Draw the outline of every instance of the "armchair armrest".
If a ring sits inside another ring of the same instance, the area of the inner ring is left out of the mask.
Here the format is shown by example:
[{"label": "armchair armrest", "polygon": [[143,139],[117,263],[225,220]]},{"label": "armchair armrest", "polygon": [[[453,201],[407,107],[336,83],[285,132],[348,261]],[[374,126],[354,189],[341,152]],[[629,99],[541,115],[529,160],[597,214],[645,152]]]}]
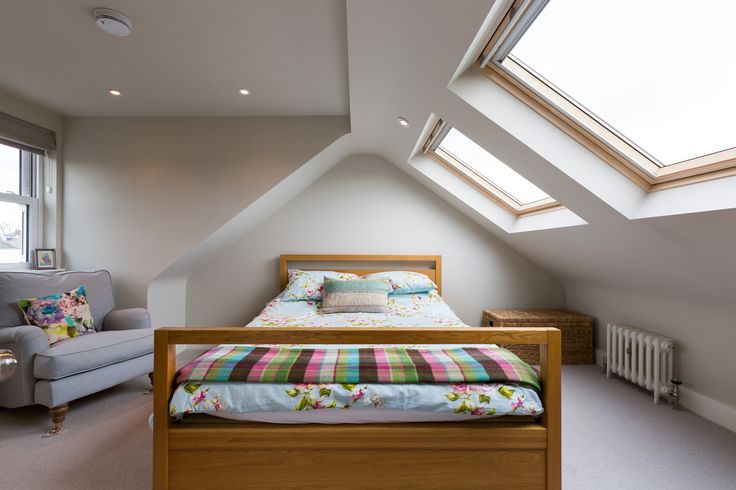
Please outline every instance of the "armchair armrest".
[{"label": "armchair armrest", "polygon": [[39,352],[49,349],[48,341],[45,334],[41,328],[29,325],[0,328],[0,349],[8,349],[13,352],[18,362],[16,371],[10,378],[0,383],[0,406],[11,408],[34,404],[34,392],[36,380],[33,373],[35,355]]},{"label": "armchair armrest", "polygon": [[149,313],[146,309],[140,308],[131,308],[125,309],[113,310],[108,313],[104,319],[102,329],[106,331],[140,329],[151,328],[151,318]]}]

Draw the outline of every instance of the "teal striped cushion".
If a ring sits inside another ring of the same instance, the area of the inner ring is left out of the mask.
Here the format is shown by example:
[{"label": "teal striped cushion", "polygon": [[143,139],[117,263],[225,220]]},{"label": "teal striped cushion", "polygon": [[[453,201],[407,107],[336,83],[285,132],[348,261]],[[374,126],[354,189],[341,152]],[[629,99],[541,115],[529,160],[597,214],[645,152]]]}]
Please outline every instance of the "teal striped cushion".
[{"label": "teal striped cushion", "polygon": [[349,280],[345,281],[335,280],[325,277],[322,307],[320,311],[324,313],[343,313],[352,312],[375,313],[388,313],[388,296],[389,286],[387,281],[374,279],[362,280]]}]

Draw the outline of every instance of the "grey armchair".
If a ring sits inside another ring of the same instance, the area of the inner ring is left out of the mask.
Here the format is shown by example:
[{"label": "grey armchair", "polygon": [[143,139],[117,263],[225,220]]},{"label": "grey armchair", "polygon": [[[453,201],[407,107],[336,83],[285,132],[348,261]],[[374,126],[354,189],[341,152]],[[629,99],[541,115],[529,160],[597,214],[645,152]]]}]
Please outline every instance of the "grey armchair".
[{"label": "grey armchair", "polygon": [[[153,370],[153,330],[150,325],[150,316],[146,310],[139,308],[115,310],[110,272],[105,271],[90,272],[68,272],[45,274],[26,272],[0,272],[0,349],[12,350],[18,361],[17,369],[10,378],[0,383],[0,406],[10,408],[39,404],[48,407],[54,425],[47,433],[52,436],[60,431],[71,401],[113,386]],[[42,296],[69,291],[81,285],[85,285],[97,333],[68,339],[49,347],[44,331],[35,326],[25,325],[25,320],[16,303],[19,299]]]}]

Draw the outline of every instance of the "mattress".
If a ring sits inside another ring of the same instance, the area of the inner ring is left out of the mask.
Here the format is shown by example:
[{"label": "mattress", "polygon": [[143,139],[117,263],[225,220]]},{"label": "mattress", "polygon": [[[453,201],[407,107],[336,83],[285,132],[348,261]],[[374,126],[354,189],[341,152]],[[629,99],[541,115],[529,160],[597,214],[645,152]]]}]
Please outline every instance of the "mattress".
[{"label": "mattress", "polygon": [[[420,383],[408,384],[374,383],[336,384],[260,383],[191,381],[178,385],[170,403],[170,413],[175,416],[190,414],[207,414],[225,418],[275,423],[371,423],[453,421],[512,415],[536,417],[544,411],[537,391],[527,386],[499,383],[475,384]],[[314,302],[272,300],[247,327],[370,327],[391,326],[466,327],[436,292],[421,294],[391,296],[387,314],[345,313],[322,315]]]},{"label": "mattress", "polygon": [[[323,424],[327,425],[342,424],[365,424],[378,423],[382,424],[432,422],[469,422],[482,420],[474,415],[433,412],[427,412],[412,410],[401,410],[385,409],[378,411],[374,410],[332,411],[319,410],[302,412],[288,411],[277,412],[229,413],[223,415],[215,413],[210,414],[230,420],[282,424]],[[514,419],[532,421],[531,417],[518,416]],[[509,419],[505,418],[493,420],[506,421]]]}]

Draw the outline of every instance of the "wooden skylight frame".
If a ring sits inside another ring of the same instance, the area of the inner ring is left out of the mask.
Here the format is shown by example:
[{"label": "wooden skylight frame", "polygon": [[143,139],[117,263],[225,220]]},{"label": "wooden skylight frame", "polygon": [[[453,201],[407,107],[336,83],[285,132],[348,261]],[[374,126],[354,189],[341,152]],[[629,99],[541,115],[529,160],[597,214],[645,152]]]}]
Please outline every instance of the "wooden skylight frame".
[{"label": "wooden skylight frame", "polygon": [[502,188],[464,162],[438,146],[442,139],[452,127],[440,118],[435,125],[423,147],[426,155],[445,168],[459,177],[486,197],[517,217],[525,216],[554,210],[563,209],[562,205],[552,197],[528,203],[522,203]]},{"label": "wooden skylight frame", "polygon": [[729,176],[736,175],[736,147],[700,156],[665,166],[635,144],[620,134],[521,62],[508,55],[515,44],[540,12],[548,0],[516,0],[510,3],[505,14],[481,54],[476,64],[487,77],[496,83],[631,180],[643,189],[650,192]]}]

